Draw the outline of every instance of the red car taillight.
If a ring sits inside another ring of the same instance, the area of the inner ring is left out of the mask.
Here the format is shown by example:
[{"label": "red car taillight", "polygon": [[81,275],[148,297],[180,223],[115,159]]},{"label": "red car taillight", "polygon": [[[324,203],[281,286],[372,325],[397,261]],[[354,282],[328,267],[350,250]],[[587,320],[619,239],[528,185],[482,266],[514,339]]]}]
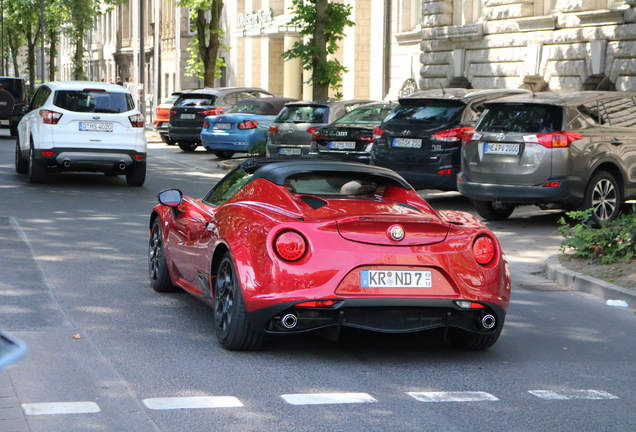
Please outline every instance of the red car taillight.
[{"label": "red car taillight", "polygon": [[373,134],[367,133],[360,133],[358,137],[359,140],[362,141],[371,143],[373,140]]},{"label": "red car taillight", "polygon": [[472,250],[476,261],[482,265],[487,265],[494,259],[496,251],[495,245],[493,240],[489,237],[485,236],[481,236],[475,240]]},{"label": "red car taillight", "polygon": [[312,133],[311,141],[317,141],[324,140],[326,135],[324,133],[317,130],[316,131]]},{"label": "red car taillight", "polygon": [[269,133],[277,133],[279,129],[277,128],[279,127],[274,126],[270,126],[268,130]]},{"label": "red car taillight", "polygon": [[316,300],[312,301],[308,301],[296,304],[295,306],[298,307],[322,308],[330,307],[332,306],[338,302],[337,300]]},{"label": "red car taillight", "polygon": [[304,238],[298,233],[294,231],[285,231],[277,236],[275,240],[275,250],[281,258],[287,261],[297,261],[304,255],[306,248],[306,243]]},{"label": "red car taillight", "polygon": [[168,115],[169,117],[171,116],[175,116],[177,115],[177,111],[172,109],[168,111]]},{"label": "red car taillight", "polygon": [[144,119],[143,115],[139,114],[136,114],[128,117],[133,127],[138,128],[144,127]]},{"label": "red car taillight", "polygon": [[198,115],[203,116],[218,115],[223,113],[223,108],[214,108],[202,111],[201,111],[197,113]]},{"label": "red car taillight", "polygon": [[444,130],[433,133],[434,138],[439,141],[450,142],[458,142],[463,140],[467,132],[474,130],[470,127],[463,127],[459,128],[456,128]]},{"label": "red car taillight", "polygon": [[257,128],[259,122],[250,120],[245,120],[237,125],[237,128],[241,130],[253,129]]},{"label": "red car taillight", "polygon": [[376,126],[373,131],[373,135],[372,138],[375,139],[382,137],[385,131],[378,126]]},{"label": "red car taillight", "polygon": [[204,120],[202,128],[203,127],[205,129],[209,128],[210,125],[208,121],[206,120]]},{"label": "red car taillight", "polygon": [[40,110],[39,113],[42,119],[43,123],[48,124],[57,124],[61,118],[62,117],[62,113],[54,112],[56,111],[44,110]]},{"label": "red car taillight", "polygon": [[583,138],[582,134],[566,131],[561,132],[557,132],[543,133],[535,135],[527,135],[523,137],[525,143],[535,143],[543,146],[547,148],[560,148],[569,147],[572,142]]},{"label": "red car taillight", "polygon": [[320,127],[311,127],[307,129],[307,132],[311,134],[315,133]]}]

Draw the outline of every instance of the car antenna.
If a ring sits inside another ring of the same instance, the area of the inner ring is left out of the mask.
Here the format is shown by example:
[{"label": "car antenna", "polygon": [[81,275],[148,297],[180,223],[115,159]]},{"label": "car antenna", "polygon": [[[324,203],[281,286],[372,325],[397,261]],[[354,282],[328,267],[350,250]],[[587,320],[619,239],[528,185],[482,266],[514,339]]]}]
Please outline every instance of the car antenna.
[{"label": "car antenna", "polygon": [[533,98],[537,96],[536,95],[534,91],[534,83],[529,83],[530,89],[533,95]]},{"label": "car antenna", "polygon": [[444,98],[445,94],[445,91],[443,85],[440,83],[439,85],[442,91],[442,95]]}]

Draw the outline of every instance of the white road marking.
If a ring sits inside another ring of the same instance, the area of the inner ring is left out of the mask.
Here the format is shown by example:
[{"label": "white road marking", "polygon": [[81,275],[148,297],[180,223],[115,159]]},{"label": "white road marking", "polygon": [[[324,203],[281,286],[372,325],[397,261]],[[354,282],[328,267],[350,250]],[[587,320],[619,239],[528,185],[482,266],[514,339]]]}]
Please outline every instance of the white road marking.
[{"label": "white road marking", "polygon": [[318,393],[314,394],[286,394],[281,396],[287,403],[294,405],[306,405],[329,404],[340,404],[363,403],[374,403],[378,401],[366,393]]},{"label": "white road marking", "polygon": [[177,397],[155,398],[149,398],[142,401],[147,408],[154,410],[187,409],[213,408],[242,407],[243,405],[237,398],[228,396],[204,396],[200,397]]},{"label": "white road marking", "polygon": [[22,407],[26,415],[36,416],[37,415],[71,414],[95,413],[100,412],[100,408],[96,403],[88,401],[83,402],[67,402],[45,403],[34,403],[22,404]]},{"label": "white road marking", "polygon": [[463,391],[465,392],[407,392],[408,395],[422,402],[469,402],[492,401],[498,401],[499,399],[489,393],[483,392]]},{"label": "white road marking", "polygon": [[581,399],[594,400],[617,399],[619,398],[605,391],[595,390],[565,390],[561,391],[539,390],[533,390],[528,392],[542,399],[549,400],[562,400]]}]

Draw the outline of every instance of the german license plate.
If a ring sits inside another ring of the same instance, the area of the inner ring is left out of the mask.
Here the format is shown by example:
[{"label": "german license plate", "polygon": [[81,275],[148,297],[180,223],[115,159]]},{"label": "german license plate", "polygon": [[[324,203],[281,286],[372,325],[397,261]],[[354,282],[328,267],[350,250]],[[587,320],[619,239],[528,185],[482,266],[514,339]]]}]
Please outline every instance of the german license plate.
[{"label": "german license plate", "polygon": [[355,149],[356,145],[356,142],[342,141],[339,142],[337,141],[335,142],[329,142],[329,148],[332,149]]},{"label": "german license plate", "polygon": [[79,130],[82,131],[106,132],[113,132],[113,123],[106,123],[84,122],[79,122]]},{"label": "german license plate", "polygon": [[195,114],[185,113],[183,114],[181,114],[180,117],[182,119],[195,119]]},{"label": "german license plate", "polygon": [[283,155],[301,155],[301,149],[299,148],[279,148],[278,153],[278,154]]},{"label": "german license plate", "polygon": [[8,125],[10,124],[10,120],[0,120],[0,125]]},{"label": "german license plate", "polygon": [[216,129],[220,129],[227,130],[231,128],[231,124],[229,123],[217,123],[216,125]]},{"label": "german license plate", "polygon": [[432,271],[394,270],[361,270],[360,277],[360,283],[362,288],[432,288]]},{"label": "german license plate", "polygon": [[520,146],[519,144],[513,144],[491,143],[484,143],[484,153],[493,154],[515,155],[519,154]]},{"label": "german license plate", "polygon": [[393,147],[414,148],[421,148],[422,144],[422,140],[420,139],[395,138],[394,137],[393,143]]}]

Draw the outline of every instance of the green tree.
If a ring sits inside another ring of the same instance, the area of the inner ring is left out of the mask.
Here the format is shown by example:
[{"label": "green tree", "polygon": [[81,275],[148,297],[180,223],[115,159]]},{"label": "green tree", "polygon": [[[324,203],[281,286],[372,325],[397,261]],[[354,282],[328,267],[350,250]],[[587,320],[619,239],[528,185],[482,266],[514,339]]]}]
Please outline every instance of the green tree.
[{"label": "green tree", "polygon": [[215,79],[220,76],[220,67],[225,65],[222,59],[218,56],[220,48],[227,48],[221,44],[221,38],[224,33],[221,27],[221,15],[224,5],[223,0],[176,0],[177,6],[190,8],[191,18],[194,24],[195,36],[191,39],[191,44],[188,50],[190,54],[190,58],[187,65],[187,74],[191,76],[197,76],[203,79],[205,87],[213,87]]},{"label": "green tree", "polygon": [[[29,75],[29,93],[33,94],[36,80],[35,71],[35,47],[39,44],[41,28],[40,23],[40,2],[37,0],[11,0],[5,2],[4,6],[8,16],[12,21],[8,26],[18,32],[23,36],[22,42],[26,43],[27,49],[27,67]],[[19,37],[11,36],[8,41],[15,59],[22,45]]]},{"label": "green tree", "polygon": [[329,55],[333,55],[338,48],[338,42],[343,39],[345,28],[355,25],[349,18],[352,6],[323,0],[293,0],[290,9],[294,15],[290,23],[301,28],[300,34],[304,39],[296,42],[291,49],[282,54],[286,60],[300,57],[304,69],[313,71],[310,81],[313,85],[313,100],[328,100],[330,87],[336,93],[334,97],[338,99],[343,96],[339,91],[342,86],[342,73],[349,71],[336,58],[329,59]]}]

